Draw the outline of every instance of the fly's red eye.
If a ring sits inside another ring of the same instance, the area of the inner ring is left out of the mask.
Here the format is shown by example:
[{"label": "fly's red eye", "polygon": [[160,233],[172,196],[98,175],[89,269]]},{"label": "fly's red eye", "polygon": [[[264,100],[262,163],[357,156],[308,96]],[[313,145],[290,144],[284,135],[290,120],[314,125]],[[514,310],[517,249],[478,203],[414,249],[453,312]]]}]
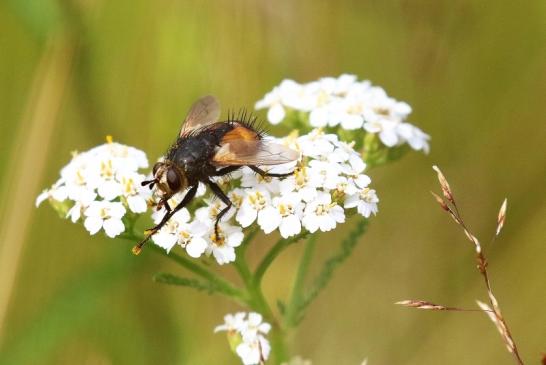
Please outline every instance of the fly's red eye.
[{"label": "fly's red eye", "polygon": [[175,192],[179,190],[181,185],[180,177],[179,176],[177,172],[172,168],[169,168],[167,172],[167,182],[171,191]]}]

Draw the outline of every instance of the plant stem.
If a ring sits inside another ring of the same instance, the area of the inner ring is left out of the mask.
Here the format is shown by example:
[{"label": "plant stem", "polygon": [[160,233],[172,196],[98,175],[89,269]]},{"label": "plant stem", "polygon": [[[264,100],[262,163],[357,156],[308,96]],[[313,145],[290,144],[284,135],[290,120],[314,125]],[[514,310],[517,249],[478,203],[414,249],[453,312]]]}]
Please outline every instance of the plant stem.
[{"label": "plant stem", "polygon": [[305,237],[309,233],[305,232],[298,235],[289,238],[279,239],[271,249],[262,260],[258,266],[254,274],[254,280],[259,284],[262,280],[265,273],[271,264],[274,260],[285,248],[291,244],[296,242]]},{"label": "plant stem", "polygon": [[[219,288],[223,293],[236,293],[240,299],[235,299],[238,300],[247,301],[246,294],[244,293],[230,282],[224,279],[200,265],[185,257],[179,255],[173,252],[168,253],[160,247],[155,245],[149,245],[149,249],[156,253],[161,255],[171,260],[198,276],[207,280],[212,284]],[[142,238],[133,233],[120,235],[120,238],[132,241],[133,242],[138,241]]]},{"label": "plant stem", "polygon": [[493,293],[487,269],[488,264],[486,259],[483,253],[478,253],[478,269],[482,275],[487,291],[490,304],[494,314],[496,318],[502,325],[504,332],[505,339],[503,338],[507,346],[510,348],[515,360],[518,365],[525,365],[520,355],[517,347],[507,323],[504,318],[500,310],[498,302],[496,298]]},{"label": "plant stem", "polygon": [[300,309],[304,294],[304,283],[314,251],[316,244],[317,235],[311,235],[307,240],[302,258],[301,259],[293,285],[290,300],[287,307],[284,322],[287,327],[292,327],[296,325],[298,321],[298,317],[300,316]]},{"label": "plant stem", "polygon": [[[270,337],[273,356],[276,364],[287,360],[287,352],[285,342],[285,338],[283,330],[266,299],[261,288],[261,281],[256,280],[256,275],[252,274],[245,256],[245,250],[242,246],[238,251],[237,257],[234,263],[236,269],[244,283],[246,291],[249,297],[248,304],[251,308],[262,315],[266,321],[272,324],[272,329]],[[245,245],[249,245],[247,241]]]}]

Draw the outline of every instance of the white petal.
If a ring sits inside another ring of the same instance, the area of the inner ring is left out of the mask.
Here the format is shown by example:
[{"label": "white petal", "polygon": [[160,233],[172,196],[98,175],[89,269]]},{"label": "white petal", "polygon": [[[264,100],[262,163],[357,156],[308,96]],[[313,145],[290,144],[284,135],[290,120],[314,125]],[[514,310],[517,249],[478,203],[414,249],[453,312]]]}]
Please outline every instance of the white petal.
[{"label": "white petal", "polygon": [[227,238],[227,245],[233,247],[238,247],[242,242],[244,238],[244,235],[240,229],[229,234]]},{"label": "white petal", "polygon": [[177,236],[174,234],[169,233],[166,231],[162,229],[156,234],[152,236],[152,241],[158,246],[164,248],[168,253],[177,242]]},{"label": "white petal", "polygon": [[106,233],[109,237],[113,238],[125,231],[125,227],[123,223],[120,219],[114,218],[110,218],[106,220],[105,220],[103,224],[103,227]]},{"label": "white petal", "polygon": [[49,197],[49,195],[48,190],[45,190],[36,198],[35,205],[37,207],[44,201]]},{"label": "white petal", "polygon": [[75,223],[79,220],[81,216],[81,212],[82,206],[78,203],[77,203],[68,211],[67,216],[67,217],[71,217],[70,218],[73,223]]},{"label": "white petal", "polygon": [[85,219],[84,224],[85,227],[90,233],[92,235],[96,234],[101,228],[103,224],[103,220],[95,216],[90,216]]},{"label": "white petal", "polygon": [[311,126],[316,127],[323,127],[327,125],[328,123],[328,112],[326,108],[315,108],[317,109],[313,109],[309,115],[309,122]]},{"label": "white petal", "polygon": [[267,118],[271,124],[275,124],[274,125],[279,123],[284,119],[285,115],[285,111],[282,105],[278,103],[277,103],[272,106],[269,109],[267,114]]},{"label": "white petal", "polygon": [[328,215],[320,215],[322,216],[318,216],[318,224],[320,228],[320,230],[324,232],[332,230],[336,225],[336,224],[333,218]]},{"label": "white petal", "polygon": [[108,211],[109,216],[115,218],[121,218],[125,215],[126,211],[126,210],[122,203],[118,202],[114,202],[110,203],[109,202],[105,202],[105,206]]},{"label": "white petal", "polygon": [[145,199],[140,196],[131,196],[127,198],[127,202],[130,210],[135,213],[142,213],[146,212],[147,208],[147,204]]},{"label": "white petal", "polygon": [[199,258],[205,251],[208,245],[206,241],[206,240],[201,237],[193,237],[191,241],[187,244],[185,248],[189,256],[190,256],[194,258]]},{"label": "white petal", "polygon": [[318,218],[315,214],[311,214],[309,215],[305,215],[303,218],[302,223],[305,228],[311,233],[313,233],[318,230],[319,226]]},{"label": "white petal", "polygon": [[243,203],[243,204],[237,213],[236,217],[236,221],[241,224],[242,227],[247,227],[249,226],[256,220],[257,216],[257,211],[251,207]]},{"label": "white petal", "polygon": [[386,129],[388,130],[383,130],[379,135],[380,139],[386,146],[391,147],[395,146],[398,142],[398,137],[395,132],[394,129]]},{"label": "white petal", "polygon": [[119,196],[122,195],[122,187],[118,182],[111,180],[110,181],[106,181],[100,184],[98,188],[98,192],[100,196],[109,201],[114,199]]},{"label": "white petal", "polygon": [[235,257],[236,259],[234,248],[227,245],[223,245],[225,246],[217,247],[213,247],[213,248],[212,252],[219,265],[220,264],[221,265],[231,262],[235,261]]},{"label": "white petal", "polygon": [[287,238],[295,235],[300,233],[301,231],[301,223],[298,217],[294,215],[290,215],[286,217],[282,219],[282,221],[279,228],[280,233],[283,238]]},{"label": "white petal", "polygon": [[258,224],[266,234],[270,233],[278,227],[281,221],[281,216],[277,209],[276,209],[271,206],[267,206],[262,210],[258,214]]},{"label": "white petal", "polygon": [[237,346],[236,351],[242,361],[244,365],[257,365],[260,361],[260,354],[258,346],[250,346],[248,343],[244,342]]}]

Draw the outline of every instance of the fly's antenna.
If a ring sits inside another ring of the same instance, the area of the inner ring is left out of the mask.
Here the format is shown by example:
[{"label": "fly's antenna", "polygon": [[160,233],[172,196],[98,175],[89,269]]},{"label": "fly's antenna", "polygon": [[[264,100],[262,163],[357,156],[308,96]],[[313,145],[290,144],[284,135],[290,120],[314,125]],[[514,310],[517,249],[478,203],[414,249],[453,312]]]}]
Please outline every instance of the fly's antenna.
[{"label": "fly's antenna", "polygon": [[154,178],[155,179],[143,181],[141,182],[141,186],[145,186],[149,185],[150,190],[154,188],[153,187],[158,181],[158,180]]}]

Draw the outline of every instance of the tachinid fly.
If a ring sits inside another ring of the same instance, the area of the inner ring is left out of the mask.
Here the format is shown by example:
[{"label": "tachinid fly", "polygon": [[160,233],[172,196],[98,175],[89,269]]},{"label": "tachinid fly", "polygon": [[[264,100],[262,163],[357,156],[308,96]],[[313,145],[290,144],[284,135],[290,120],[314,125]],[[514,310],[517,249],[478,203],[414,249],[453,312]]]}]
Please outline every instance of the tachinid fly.
[{"label": "tachinid fly", "polygon": [[[166,224],[173,215],[188,204],[195,196],[199,183],[204,183],[226,206],[215,218],[215,235],[219,238],[218,225],[221,218],[232,206],[230,199],[211,178],[229,174],[246,165],[261,176],[284,177],[293,173],[275,174],[264,171],[259,166],[284,164],[299,159],[299,153],[287,147],[264,140],[264,134],[256,129],[252,122],[241,118],[229,118],[225,121],[219,121],[220,109],[217,99],[212,96],[204,96],[193,104],[182,126],[176,142],[171,146],[161,162],[157,162],[153,168],[153,179],[141,182],[143,186],[149,185],[151,190],[155,186],[160,198],[157,208],[165,207],[167,212],[158,225],[146,231],[146,237],[133,248],[133,253],[138,254],[145,243]],[[176,193],[188,189],[182,201],[175,207],[169,207],[168,200]]]}]

